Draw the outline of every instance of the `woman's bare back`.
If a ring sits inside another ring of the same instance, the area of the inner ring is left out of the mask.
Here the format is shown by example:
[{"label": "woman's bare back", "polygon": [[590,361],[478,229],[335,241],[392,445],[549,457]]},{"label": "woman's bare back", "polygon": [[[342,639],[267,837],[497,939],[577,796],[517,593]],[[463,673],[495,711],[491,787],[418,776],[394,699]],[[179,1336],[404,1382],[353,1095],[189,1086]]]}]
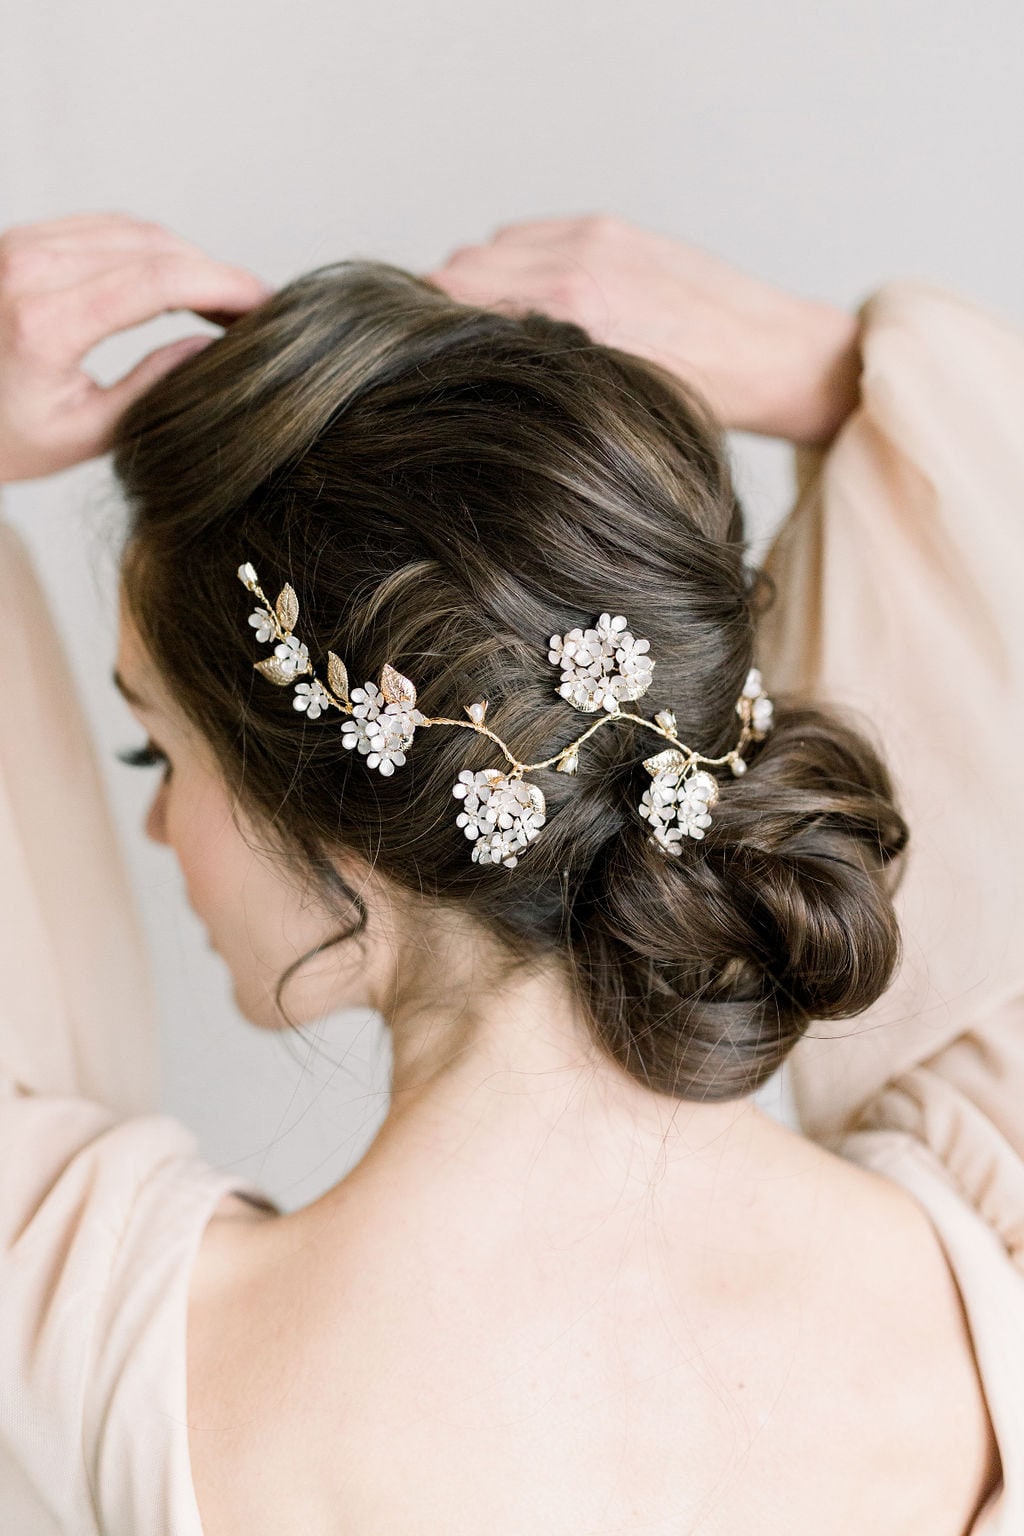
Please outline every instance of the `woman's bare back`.
[{"label": "woman's bare back", "polygon": [[478,1237],[493,1230],[493,1210],[423,1197],[417,1188],[354,1173],[324,1201],[292,1215],[261,1220],[232,1200],[209,1227],[193,1278],[189,1331],[189,1418],[194,1481],[206,1536],[336,1533],[340,1536],[523,1536],[752,1536],[839,1536],[964,1536],[1001,1470],[957,1287],[933,1227],[920,1206],[898,1186],[793,1135],[792,1176],[814,1195],[797,1203],[781,1181],[777,1201],[752,1201],[748,1219],[703,1235],[666,1222],[636,1227],[633,1242],[590,1232],[495,1243]]}]

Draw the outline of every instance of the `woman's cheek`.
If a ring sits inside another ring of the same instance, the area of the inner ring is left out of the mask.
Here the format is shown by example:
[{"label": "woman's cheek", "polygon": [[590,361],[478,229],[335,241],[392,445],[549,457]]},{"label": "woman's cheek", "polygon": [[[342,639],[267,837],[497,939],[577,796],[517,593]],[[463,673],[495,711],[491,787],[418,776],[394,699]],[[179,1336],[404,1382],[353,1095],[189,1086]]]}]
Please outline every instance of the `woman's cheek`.
[{"label": "woman's cheek", "polygon": [[234,832],[226,803],[212,804],[208,786],[203,779],[190,783],[182,776],[172,778],[162,789],[163,804],[162,813],[169,841],[175,850],[187,888],[190,903],[199,916],[206,920],[225,903],[232,878],[229,833]]}]

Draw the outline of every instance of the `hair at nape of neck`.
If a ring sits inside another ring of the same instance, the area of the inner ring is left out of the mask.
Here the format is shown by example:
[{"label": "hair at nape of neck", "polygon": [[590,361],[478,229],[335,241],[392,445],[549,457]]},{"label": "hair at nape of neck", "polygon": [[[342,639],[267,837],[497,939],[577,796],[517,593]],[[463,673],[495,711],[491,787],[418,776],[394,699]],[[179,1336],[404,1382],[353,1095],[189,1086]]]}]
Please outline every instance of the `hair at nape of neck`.
[{"label": "hair at nape of neck", "polygon": [[649,654],[649,641],[630,633],[625,616],[602,613],[593,627],[550,636],[548,660],[561,670],[556,692],[582,713],[602,711],[601,718],[555,755],[538,763],[522,763],[486,724],[487,700],[465,705],[467,720],[426,716],[418,709],[416,684],[385,662],[378,685],[370,681],[350,690],[347,667],[334,652],[327,652],[327,684],[316,676],[305,645],[293,634],[299,615],[298,597],[288,582],[271,605],[250,562],[238,567],[238,580],[262,602],[247,618],[261,644],[276,641],[272,655],[254,664],[263,677],[279,686],[294,686],[293,707],[314,721],[332,707],[348,717],[341,724],[344,746],[365,755],[368,767],[388,776],[404,764],[417,728],[445,725],[471,729],[492,739],[511,767],[461,771],[451,793],[464,804],[455,819],[473,845],[472,858],[477,863],[515,868],[520,854],[545,826],[546,804],[540,787],[523,781],[526,773],[554,764],[559,772],[573,775],[579,767],[579,748],[596,729],[614,720],[628,720],[655,732],[672,744],[643,762],[652,779],[637,808],[650,827],[649,840],[667,854],[680,855],[683,838],[703,839],[719,794],[718,782],[706,767],[727,766],[736,777],[747,771],[743,748],[765,737],[772,725],[773,705],[762,689],[760,671],[751,667],[735,708],[741,722],[739,740],[728,753],[716,758],[701,755],[677,738],[674,712],[662,709],[651,721],[620,707],[642,696],[651,685],[655,661]]}]

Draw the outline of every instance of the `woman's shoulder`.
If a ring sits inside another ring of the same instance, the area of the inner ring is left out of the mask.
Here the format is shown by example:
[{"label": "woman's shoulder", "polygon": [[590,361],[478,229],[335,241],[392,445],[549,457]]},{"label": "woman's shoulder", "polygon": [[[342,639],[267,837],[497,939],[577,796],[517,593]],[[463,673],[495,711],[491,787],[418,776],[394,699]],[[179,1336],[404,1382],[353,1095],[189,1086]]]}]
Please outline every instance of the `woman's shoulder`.
[{"label": "woman's shoulder", "polygon": [[[512,1308],[484,1289],[468,1301],[456,1243],[446,1272],[445,1246],[429,1243],[430,1274],[418,1269],[419,1233],[405,1203],[374,1211],[369,1231],[365,1210],[297,1213],[275,1222],[230,1207],[210,1225],[189,1324],[189,1418],[193,1478],[207,1536],[236,1528],[242,1505],[250,1530],[274,1529],[272,1504],[342,1485],[382,1530],[408,1488],[382,1485],[372,1466],[419,1464],[426,1443],[434,1448],[422,1467],[416,1495],[442,1509],[464,1475],[463,1504],[469,1514],[482,1486],[458,1467],[459,1444],[476,1440],[491,1418],[509,1427],[488,1449],[492,1484],[517,1463],[541,1491],[547,1462],[517,1438],[516,1424],[546,1425],[541,1443],[563,1440],[561,1496],[578,1477],[581,1500],[603,1461],[581,1459],[580,1440],[599,1446],[608,1415],[581,1390],[584,1358],[619,1360],[624,1379],[606,1382],[673,1457],[680,1510],[708,1466],[736,1455],[738,1422],[763,1422],[757,1438],[788,1456],[794,1443],[818,1448],[804,1460],[801,1500],[817,1478],[824,1500],[846,1497],[867,1518],[853,1484],[869,1471],[875,1500],[906,1501],[906,1521],[877,1528],[960,1532],[999,1468],[956,1281],[927,1213],[908,1190],[879,1171],[795,1137],[793,1159],[774,1181],[782,1201],[786,1178],[803,1189],[788,1228],[757,1213],[726,1254],[713,1242],[699,1272],[689,1259],[648,1290],[631,1291],[628,1314],[609,1316],[606,1337],[586,1286],[577,1298],[537,1289],[531,1245],[526,1242],[520,1278],[504,1276]],[[573,1350],[529,1355],[533,1392],[514,1397],[516,1351],[547,1335],[568,1306],[576,1318]],[[660,1347],[667,1309],[687,1338],[694,1328],[713,1380],[670,1351],[652,1378],[634,1369]],[[753,1501],[782,1494],[760,1460],[733,1497]],[[383,1415],[406,1427],[388,1452],[367,1429]],[[576,1435],[559,1407],[567,1376],[574,1391]],[[452,1229],[465,1232],[481,1212],[451,1211]],[[244,1490],[260,1482],[266,1506],[255,1510]],[[495,1376],[495,1340],[508,1367]],[[721,1413],[721,1393],[735,1401],[733,1415]]]},{"label": "woman's shoulder", "polygon": [[[1024,1375],[1024,1274],[996,1231],[933,1149],[916,1135],[893,1126],[864,1126],[835,1139],[835,1153],[876,1178],[901,1201],[907,1215],[906,1231],[920,1234],[890,1278],[894,1291],[908,1300],[912,1316],[919,1308],[928,1327],[936,1327],[935,1373],[924,1404],[947,1405],[955,1433],[959,1414],[964,1452],[976,1470],[983,1497],[986,1535],[1019,1530],[1024,1508],[1024,1455],[1020,1438],[1019,1385]],[[942,1335],[952,1341],[952,1348],[941,1348]]]}]

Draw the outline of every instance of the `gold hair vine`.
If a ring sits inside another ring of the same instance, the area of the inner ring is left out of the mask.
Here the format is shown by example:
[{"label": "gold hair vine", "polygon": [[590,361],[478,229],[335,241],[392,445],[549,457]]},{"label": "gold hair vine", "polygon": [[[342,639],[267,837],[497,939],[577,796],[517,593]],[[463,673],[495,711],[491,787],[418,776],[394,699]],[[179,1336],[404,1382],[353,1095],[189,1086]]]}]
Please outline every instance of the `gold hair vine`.
[{"label": "gold hair vine", "polygon": [[[343,744],[366,756],[368,765],[387,777],[405,763],[417,726],[449,725],[472,729],[491,738],[501,749],[513,768],[461,772],[451,793],[465,804],[455,821],[473,842],[473,861],[515,867],[520,853],[545,825],[545,797],[537,785],[523,783],[524,774],[556,763],[557,771],[573,775],[578,769],[578,747],[600,726],[611,720],[629,720],[656,732],[673,744],[643,762],[653,781],[636,808],[652,829],[648,840],[669,854],[680,855],[683,836],[702,840],[720,791],[716,778],[695,764],[727,765],[737,777],[748,767],[741,753],[750,740],[762,740],[772,725],[773,703],[762,691],[760,671],[751,667],[735,707],[742,723],[738,744],[721,758],[704,757],[677,739],[674,712],[663,709],[650,720],[620,709],[621,702],[638,699],[650,686],[655,662],[649,655],[649,640],[631,635],[625,617],[601,613],[594,628],[550,636],[548,658],[562,673],[556,692],[582,712],[606,712],[589,729],[549,759],[533,764],[519,762],[501,739],[485,725],[487,699],[465,705],[468,720],[424,716],[416,707],[416,685],[386,662],[378,686],[371,681],[350,690],[346,664],[332,652],[327,653],[327,687],[315,676],[306,647],[293,634],[300,607],[294,589],[286,583],[272,606],[259,585],[254,567],[248,562],[238,567],[238,579],[265,604],[248,616],[260,643],[276,639],[273,655],[253,665],[272,684],[295,687],[294,708],[313,720],[332,707],[351,717],[342,722]],[[312,682],[294,681],[309,673]]]}]

